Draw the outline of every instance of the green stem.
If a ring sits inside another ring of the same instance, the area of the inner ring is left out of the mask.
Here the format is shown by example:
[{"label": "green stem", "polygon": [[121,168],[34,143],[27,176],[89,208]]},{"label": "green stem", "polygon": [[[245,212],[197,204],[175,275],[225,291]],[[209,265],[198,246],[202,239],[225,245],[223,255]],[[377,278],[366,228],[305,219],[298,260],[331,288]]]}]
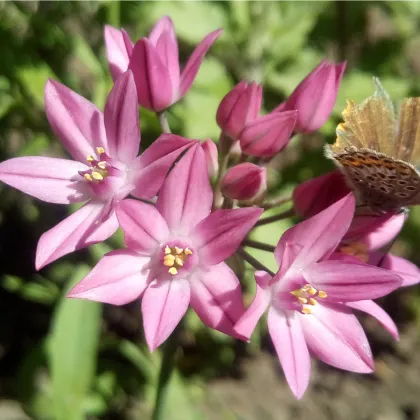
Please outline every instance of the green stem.
[{"label": "green stem", "polygon": [[276,274],[274,273],[264,265],[257,260],[251,255],[242,248],[238,248],[236,252],[239,256],[257,270],[261,270],[264,271],[273,276]]},{"label": "green stem", "polygon": [[292,197],[290,196],[288,197],[280,197],[275,199],[269,200],[266,201],[261,207],[265,209],[269,209],[280,206],[292,200]]},{"label": "green stem", "polygon": [[254,225],[256,226],[260,226],[272,223],[291,217],[295,215],[295,212],[293,208],[290,209],[282,213],[269,217],[261,219]]},{"label": "green stem", "polygon": [[108,23],[113,26],[119,28],[120,28],[121,24],[120,23],[120,1],[116,0],[113,0],[108,3],[107,13],[108,15]]},{"label": "green stem", "polygon": [[163,112],[158,112],[157,114],[161,128],[163,133],[171,133],[171,131],[166,115],[166,111],[161,111]]},{"label": "green stem", "polygon": [[242,243],[241,245],[244,246],[250,247],[261,250],[269,252],[274,252],[275,248],[276,247],[265,243],[264,243],[257,241],[256,241],[249,239],[245,239]]},{"label": "green stem", "polygon": [[160,420],[164,419],[165,407],[169,390],[170,381],[175,365],[175,357],[179,342],[179,338],[182,327],[180,323],[165,342],[159,375],[156,393],[155,403],[152,420]]}]

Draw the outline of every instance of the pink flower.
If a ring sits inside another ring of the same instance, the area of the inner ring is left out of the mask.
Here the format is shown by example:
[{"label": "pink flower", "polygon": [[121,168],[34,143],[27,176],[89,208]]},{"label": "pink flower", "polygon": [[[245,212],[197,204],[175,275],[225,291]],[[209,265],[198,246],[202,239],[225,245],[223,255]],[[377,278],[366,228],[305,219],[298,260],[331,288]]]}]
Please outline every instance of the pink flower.
[{"label": "pink flower", "polygon": [[240,134],[243,129],[248,123],[257,119],[261,109],[262,99],[262,86],[254,82],[249,83],[242,81],[232,89],[222,100],[217,110],[216,119],[218,126],[222,129],[223,133],[235,140],[239,139]]},{"label": "pink flower", "polygon": [[202,143],[202,147],[205,154],[207,165],[209,177],[211,178],[217,174],[219,168],[218,157],[218,152],[216,144],[210,139],[208,139]]},{"label": "pink flower", "polygon": [[266,169],[251,163],[245,162],[232,167],[227,171],[222,180],[221,185],[221,192],[228,198],[240,200],[250,200],[262,195],[266,190]]},{"label": "pink flower", "polygon": [[42,235],[38,244],[36,258],[36,268],[40,269],[60,257],[76,250],[104,240],[111,236],[118,229],[118,221],[115,212],[115,202],[126,197],[130,192],[137,197],[151,198],[156,195],[170,167],[182,151],[193,143],[185,139],[171,135],[163,135],[141,156],[137,158],[140,142],[140,134],[136,90],[131,72],[128,71],[119,77],[109,95],[103,113],[90,102],[56,81],[48,80],[45,89],[45,100],[47,117],[53,130],[64,146],[75,160],[71,160],[43,157],[25,157],[10,159],[0,164],[0,180],[28,194],[47,202],[65,204],[88,201],[83,207],[53,228]]},{"label": "pink flower", "polygon": [[256,272],[257,290],[253,303],[235,326],[237,333],[249,338],[259,319],[268,307],[268,328],[289,385],[296,398],[301,398],[308,386],[310,374],[310,352],[323,362],[339,368],[361,373],[370,373],[374,365],[368,341],[360,324],[346,303],[374,299],[389,293],[401,284],[401,279],[394,273],[386,270],[343,260],[328,260],[330,255],[340,242],[350,225],[355,207],[354,197],[350,194],[325,210],[291,228],[284,233],[277,246],[274,255],[280,267],[274,277],[264,272]]},{"label": "pink flower", "polygon": [[305,133],[316,131],[326,122],[330,115],[335,104],[338,90],[346,65],[345,62],[338,64],[330,63],[324,60],[299,84],[287,100],[287,101],[279,105],[273,112],[279,111],[294,110],[298,111],[295,131]]},{"label": "pink flower", "polygon": [[129,67],[133,73],[136,84],[139,104],[143,107],[158,112],[162,111],[184,97],[190,88],[198,72],[205,55],[211,46],[221,33],[221,28],[207,35],[195,49],[181,73],[178,52],[178,44],[172,21],[169,17],[165,16],[158,21],[147,38],[142,38],[133,45],[127,34],[124,30],[120,31],[110,26],[105,26],[105,40],[107,52],[107,56],[112,74],[114,78]]},{"label": "pink flower", "polygon": [[213,199],[202,148],[194,144],[170,173],[161,190],[155,207],[138,201],[126,200],[119,204],[117,215],[125,236],[126,250],[112,251],[101,260],[87,277],[72,289],[69,296],[120,305],[142,297],[142,308],[145,336],[151,352],[164,342],[178,324],[190,305],[206,325],[230,335],[238,336],[232,329],[234,324],[243,313],[240,285],[234,273],[223,261],[233,254],[262,212],[260,208],[248,208],[232,210],[218,210],[210,214]]}]

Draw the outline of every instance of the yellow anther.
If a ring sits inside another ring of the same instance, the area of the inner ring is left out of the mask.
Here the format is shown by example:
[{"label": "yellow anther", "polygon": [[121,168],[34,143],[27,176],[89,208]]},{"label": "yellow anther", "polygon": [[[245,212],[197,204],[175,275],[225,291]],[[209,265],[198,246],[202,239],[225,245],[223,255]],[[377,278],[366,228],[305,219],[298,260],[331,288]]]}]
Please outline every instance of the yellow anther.
[{"label": "yellow anther", "polygon": [[305,304],[307,303],[307,299],[302,297],[298,297],[298,299],[301,304]]},{"label": "yellow anther", "polygon": [[90,156],[87,156],[87,161],[90,162],[91,162],[95,160],[93,156],[92,155],[88,155]]},{"label": "yellow anther", "polygon": [[318,302],[313,298],[309,298],[309,302],[308,303],[313,306],[315,306]]},{"label": "yellow anther", "polygon": [[175,249],[175,253],[178,255],[182,254],[183,250],[184,252],[183,248],[180,248],[176,246],[173,248]]},{"label": "yellow anther", "polygon": [[179,272],[178,271],[175,267],[171,267],[168,271],[171,275],[175,275]]},{"label": "yellow anther", "polygon": [[91,175],[86,173],[85,175],[84,173],[84,178],[88,181],[92,181],[92,179]]},{"label": "yellow anther", "polygon": [[175,261],[175,257],[173,255],[169,254],[170,255],[166,255],[164,258],[163,264],[166,266],[171,267],[174,265]]},{"label": "yellow anther", "polygon": [[164,251],[166,255],[167,254],[171,254],[171,250],[169,246],[166,246]]},{"label": "yellow anther", "polygon": [[303,307],[301,311],[304,314],[310,314],[312,313],[312,309],[307,307]]},{"label": "yellow anther", "polygon": [[305,291],[309,294],[313,296],[314,295],[317,293],[317,290],[314,288],[310,286],[310,287]]},{"label": "yellow anther", "polygon": [[104,148],[102,147],[97,147],[96,150],[99,155],[105,152]]},{"label": "yellow anther", "polygon": [[187,247],[186,247],[184,251],[184,254],[187,255],[191,255],[193,254],[191,250]]},{"label": "yellow anther", "polygon": [[95,180],[102,181],[104,179],[103,175],[98,172],[94,171],[92,171],[92,176]]},{"label": "yellow anther", "polygon": [[328,296],[326,292],[324,291],[319,291],[318,293],[318,297],[322,298],[326,298]]},{"label": "yellow anther", "polygon": [[177,257],[175,259],[175,263],[180,266],[183,266],[183,260],[181,258]]},{"label": "yellow anther", "polygon": [[101,169],[105,170],[106,168],[106,162],[104,161],[102,161],[98,163],[97,166]]}]

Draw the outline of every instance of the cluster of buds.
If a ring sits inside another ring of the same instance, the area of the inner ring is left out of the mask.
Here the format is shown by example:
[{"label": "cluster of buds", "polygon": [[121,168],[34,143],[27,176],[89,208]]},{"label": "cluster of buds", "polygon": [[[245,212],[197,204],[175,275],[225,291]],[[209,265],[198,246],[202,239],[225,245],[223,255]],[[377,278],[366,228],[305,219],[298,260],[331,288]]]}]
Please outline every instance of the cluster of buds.
[{"label": "cluster of buds", "polygon": [[[304,79],[285,102],[267,114],[261,115],[263,97],[262,86],[254,82],[241,81],[221,101],[215,117],[221,131],[219,142],[187,139],[169,132],[163,111],[185,96],[192,84],[206,53],[222,32],[217,30],[204,37],[180,72],[177,38],[171,19],[163,16],[147,37],[133,44],[126,31],[105,26],[105,41],[110,68],[114,83],[103,112],[90,102],[56,81],[48,80],[45,89],[46,114],[53,131],[74,160],[35,156],[8,159],[0,164],[0,180],[40,200],[61,204],[87,202],[79,210],[41,236],[36,253],[36,268],[40,269],[68,253],[108,239],[119,227],[124,233],[125,249],[115,250],[105,255],[85,278],[72,289],[68,296],[118,305],[141,299],[145,337],[151,352],[161,345],[171,334],[190,306],[206,325],[240,340],[249,340],[260,318],[267,310],[269,331],[289,385],[298,399],[308,387],[310,372],[310,353],[322,361],[339,368],[362,373],[372,372],[374,364],[367,339],[352,310],[361,310],[375,317],[397,339],[398,331],[389,316],[372,300],[385,295],[399,287],[417,283],[420,279],[418,268],[404,259],[380,251],[382,247],[393,241],[405,222],[406,214],[355,216],[355,199],[338,171],[309,181],[297,187],[292,198],[294,209],[287,211],[304,219],[280,236],[277,246],[252,241],[249,236],[254,226],[275,222],[282,217],[260,218],[265,209],[272,207],[267,197],[267,163],[287,146],[293,134],[312,132],[323,125],[332,111],[345,65],[323,62]],[[236,274],[225,261],[234,254],[255,268],[256,295],[248,309],[244,307],[241,290],[242,273]],[[140,154],[139,106],[157,113],[164,133]],[[244,247],[273,252],[279,268],[274,273],[255,259]]]}]

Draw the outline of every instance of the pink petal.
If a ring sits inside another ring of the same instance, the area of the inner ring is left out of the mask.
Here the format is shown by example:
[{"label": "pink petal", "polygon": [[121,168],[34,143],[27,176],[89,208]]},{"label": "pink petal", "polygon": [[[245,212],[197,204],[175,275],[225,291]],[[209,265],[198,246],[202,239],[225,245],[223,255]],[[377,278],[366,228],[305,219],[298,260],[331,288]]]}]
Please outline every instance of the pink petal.
[{"label": "pink petal", "polygon": [[172,20],[167,16],[162,17],[154,27],[148,38],[151,43],[155,46],[157,53],[167,68],[171,79],[174,90],[176,90],[175,94],[177,94],[179,84],[180,76],[178,48],[178,44]]},{"label": "pink petal", "polygon": [[152,205],[139,201],[130,199],[126,199],[119,203],[117,210],[117,215],[119,223],[124,233],[124,238],[126,246],[144,255],[151,255],[165,238],[166,239],[169,233],[167,225],[165,221],[156,208]]},{"label": "pink petal", "polygon": [[362,311],[376,318],[381,325],[388,331],[395,340],[399,341],[399,335],[397,326],[391,318],[381,307],[371,300],[363,300],[365,301],[351,302],[346,303],[346,306],[350,307],[350,308]]},{"label": "pink petal", "polygon": [[287,111],[268,114],[257,119],[249,123],[240,134],[240,145],[244,153],[255,156],[264,157],[269,157],[275,155],[287,145],[292,134],[296,120],[297,111]]},{"label": "pink petal", "polygon": [[204,151],[206,159],[209,177],[211,178],[215,176],[217,173],[219,168],[218,157],[218,151],[217,146],[210,138],[206,140],[201,144],[201,145]]},{"label": "pink petal", "polygon": [[242,209],[224,210],[217,210],[200,222],[196,228],[194,234],[194,243],[199,253],[201,261],[206,265],[214,265],[223,261],[234,253],[248,233],[258,220],[264,209],[256,208],[240,208]]},{"label": "pink petal", "polygon": [[153,281],[145,291],[142,301],[142,309],[145,337],[150,350],[153,351],[168,338],[180,321],[186,312],[190,301],[190,286],[187,280],[181,279],[176,279],[168,281]]},{"label": "pink petal", "polygon": [[234,273],[226,263],[220,263],[220,264],[194,274],[190,280],[191,290],[191,305],[204,324],[212,328],[234,337],[243,338],[232,329],[236,322],[244,314],[244,308],[242,300],[241,287],[239,281]]},{"label": "pink petal", "polygon": [[[127,46],[123,37],[123,32],[109,25],[105,25],[104,34],[107,58],[112,76],[113,80],[116,80],[122,73],[126,71],[128,67],[131,50],[127,50]],[[129,40],[129,46],[131,43],[131,49],[133,44]],[[127,38],[129,36],[126,34]]]},{"label": "pink petal", "polygon": [[107,151],[107,143],[103,115],[101,111],[93,104],[67,87],[56,81],[49,79],[46,84],[45,89],[45,104],[47,116],[51,127],[58,138],[74,159],[85,162],[88,156],[94,154],[94,147],[102,147]]},{"label": "pink petal", "polygon": [[402,213],[397,215],[387,214],[378,216],[376,215],[361,215],[355,216],[349,230],[346,234],[344,239],[347,241],[356,241],[365,243],[370,250],[376,250],[381,248],[394,240],[401,230],[407,218],[408,213]]},{"label": "pink petal", "polygon": [[118,222],[113,211],[111,213],[107,210],[106,219],[104,213],[106,206],[104,203],[90,201],[77,211],[48,231],[43,234],[38,242],[35,265],[38,270],[62,256],[87,246],[104,240],[110,237],[118,228]]},{"label": "pink petal", "polygon": [[139,256],[136,252],[129,250],[116,250],[109,253],[104,256],[87,276],[82,280],[68,293],[67,297],[84,299],[117,305],[122,305],[130,302],[136,299],[143,293],[147,286],[147,271],[143,268],[151,259]]},{"label": "pink petal", "polygon": [[185,229],[190,231],[203,219],[210,213],[213,196],[208,176],[204,152],[199,144],[194,144],[174,167],[168,176],[159,194],[156,206],[167,222],[170,230],[179,229]]},{"label": "pink petal", "polygon": [[294,395],[299,399],[301,399],[308,386],[310,377],[311,367],[309,352],[305,340],[299,318],[295,311],[285,311],[277,310],[272,307],[268,313],[268,325],[269,333],[273,342],[287,381]]},{"label": "pink petal", "polygon": [[169,71],[159,56],[155,48],[148,39],[143,38],[135,44],[129,66],[133,73],[134,79],[136,84],[139,104],[145,108],[154,111],[159,112],[170,106],[174,101],[173,92],[173,88],[170,76]]},{"label": "pink petal", "polygon": [[255,272],[256,286],[256,294],[253,301],[235,325],[234,330],[239,334],[249,339],[251,336],[259,320],[269,306],[272,298],[270,289],[268,285],[272,277],[267,273],[263,271],[259,271]]},{"label": "pink petal", "polygon": [[401,277],[402,281],[401,287],[411,286],[420,283],[420,270],[416,265],[405,259],[388,253],[382,260],[380,267],[391,271]]},{"label": "pink petal", "polygon": [[148,147],[142,155],[138,157],[131,169],[135,190],[130,193],[136,197],[149,199],[155,197],[160,189],[170,169],[175,161],[184,150],[196,143],[194,141],[172,134],[163,134]]},{"label": "pink petal", "polygon": [[303,274],[306,280],[316,289],[325,291],[328,296],[328,301],[343,301],[345,302],[379,298],[400,287],[402,279],[393,272],[365,264],[355,264],[334,260],[313,264],[305,268]]},{"label": "pink petal", "polygon": [[321,212],[287,230],[281,238],[276,248],[275,253],[276,261],[281,265],[286,242],[292,244],[294,248],[299,250],[293,263],[296,267],[303,268],[319,260],[332,252],[337,246],[348,229],[352,220],[355,208],[355,201],[354,197],[351,193]]},{"label": "pink petal", "polygon": [[187,92],[190,88],[198,72],[200,66],[203,60],[205,55],[211,46],[221,33],[223,29],[219,29],[214,31],[209,34],[199,43],[190,57],[186,65],[181,74],[180,84],[179,89],[179,98],[182,98]]},{"label": "pink petal", "polygon": [[106,133],[108,141],[108,155],[124,163],[131,163],[136,157],[139,151],[140,139],[140,130],[139,123],[137,93],[132,73],[129,69],[117,79],[107,99],[104,112]]},{"label": "pink petal", "polygon": [[79,162],[75,161],[45,157],[20,157],[5,161],[0,164],[0,180],[13,187],[18,189],[23,192],[44,201],[52,203],[67,204],[74,202],[85,201],[88,197],[83,192],[81,177],[77,171],[87,170],[87,166]]},{"label": "pink petal", "polygon": [[332,366],[342,369],[360,373],[372,373],[374,365],[370,348],[368,341],[362,327],[356,317],[352,314],[351,310],[342,305],[329,305],[328,307],[323,304],[315,306],[312,314],[307,315],[303,314],[299,314],[306,342],[310,351],[320,360]]}]

